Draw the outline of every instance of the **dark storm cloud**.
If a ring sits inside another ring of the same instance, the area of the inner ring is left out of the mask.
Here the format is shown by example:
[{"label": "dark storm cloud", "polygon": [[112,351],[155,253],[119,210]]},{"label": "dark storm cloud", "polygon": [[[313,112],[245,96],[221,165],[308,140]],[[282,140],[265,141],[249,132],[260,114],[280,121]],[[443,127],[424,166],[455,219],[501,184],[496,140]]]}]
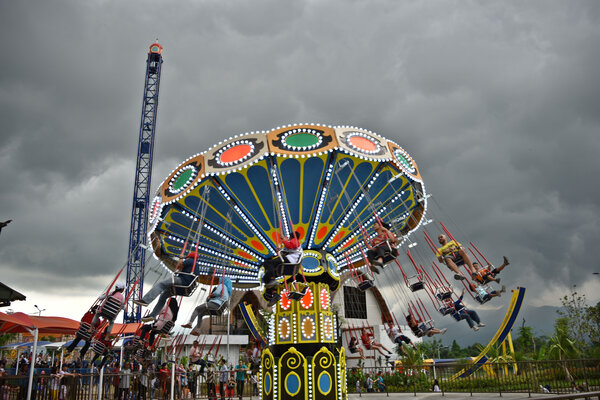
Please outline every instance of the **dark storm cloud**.
[{"label": "dark storm cloud", "polygon": [[369,129],[398,142],[416,158],[428,188],[443,209],[431,202],[431,216],[448,223],[461,241],[474,240],[496,265],[504,253],[514,261],[503,278],[508,285],[526,285],[533,298],[543,298],[547,286],[557,291],[588,280],[591,268],[599,268],[593,252],[600,238],[598,174],[600,86],[599,7],[597,2],[557,2],[497,3],[475,2],[314,1],[294,2],[266,1],[241,2],[197,1],[174,5],[161,2],[37,2],[4,2],[0,7],[0,32],[4,40],[0,79],[0,169],[2,217],[16,220],[0,235],[0,274],[6,282],[40,290],[64,283],[70,292],[81,293],[81,281],[98,288],[125,262],[146,50],[156,36],[165,48],[160,94],[153,180],[155,188],[180,161],[238,133],[272,128],[282,124],[308,122],[355,125]]}]

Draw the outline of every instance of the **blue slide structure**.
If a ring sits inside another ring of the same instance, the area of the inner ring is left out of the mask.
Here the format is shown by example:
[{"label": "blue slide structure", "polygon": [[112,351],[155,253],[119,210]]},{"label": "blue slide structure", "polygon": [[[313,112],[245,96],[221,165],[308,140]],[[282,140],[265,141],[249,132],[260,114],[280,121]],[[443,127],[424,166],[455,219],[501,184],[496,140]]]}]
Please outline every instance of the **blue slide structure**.
[{"label": "blue slide structure", "polygon": [[523,304],[526,289],[522,287],[517,287],[517,289],[512,291],[513,293],[510,304],[504,319],[497,332],[488,344],[474,360],[473,365],[460,371],[450,378],[450,380],[467,377],[483,366],[488,361],[487,353],[491,347],[504,341],[510,332],[518,316],[518,314]]}]

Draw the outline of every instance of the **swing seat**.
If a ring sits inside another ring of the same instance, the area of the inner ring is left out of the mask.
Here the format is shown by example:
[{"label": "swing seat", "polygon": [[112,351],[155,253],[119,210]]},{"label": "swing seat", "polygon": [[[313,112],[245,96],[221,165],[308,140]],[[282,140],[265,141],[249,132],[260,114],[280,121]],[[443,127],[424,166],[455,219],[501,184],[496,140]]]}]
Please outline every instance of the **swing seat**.
[{"label": "swing seat", "polygon": [[105,352],[106,348],[106,346],[103,342],[97,341],[93,343],[92,350],[95,354],[96,354],[100,356],[101,355]]},{"label": "swing seat", "polygon": [[[279,266],[280,272],[280,276],[292,276],[297,274],[302,263],[303,257],[303,251],[301,248],[296,250],[279,250],[278,253],[281,262]],[[299,260],[296,262],[287,262],[287,256],[295,256]]]},{"label": "swing seat", "polygon": [[137,336],[135,336],[133,340],[133,347],[137,349],[146,347],[143,345],[145,344],[143,339]]},{"label": "swing seat", "polygon": [[135,358],[140,362],[146,361],[152,359],[152,352],[149,350],[145,348],[140,348],[136,350],[135,354]]},{"label": "swing seat", "polygon": [[173,321],[167,321],[162,328],[158,333],[163,334],[167,334],[172,330],[175,325]]},{"label": "swing seat", "polygon": [[198,276],[192,273],[177,272],[177,276],[189,276],[193,278],[189,285],[178,285],[174,283],[175,274],[172,275],[172,279],[171,296],[179,296],[190,297],[194,292],[198,285],[198,281],[197,283]]},{"label": "swing seat", "polygon": [[490,296],[487,294],[483,296],[482,296],[478,294],[473,298],[479,303],[482,304],[484,304],[490,300],[491,300],[491,296]]},{"label": "swing seat", "polygon": [[451,299],[452,295],[452,293],[451,291],[446,289],[440,290],[438,289],[437,293],[436,291],[436,296],[438,299],[442,301],[446,300]]},{"label": "swing seat", "polygon": [[86,341],[90,341],[92,334],[92,327],[90,323],[85,322],[81,322],[78,330],[76,334],[79,337]]},{"label": "swing seat", "polygon": [[450,314],[454,311],[454,308],[450,306],[446,306],[439,308],[439,312],[444,316]]},{"label": "swing seat", "polygon": [[110,321],[114,321],[117,316],[122,309],[123,305],[119,300],[112,296],[108,297],[102,305],[100,313],[100,316]]},{"label": "swing seat", "polygon": [[223,302],[220,306],[219,308],[213,310],[209,310],[209,314],[212,316],[221,316],[227,307],[227,303],[225,302]]},{"label": "swing seat", "polygon": [[297,291],[292,291],[288,294],[288,298],[294,301],[298,301],[302,299],[306,293],[308,286],[307,284],[293,282],[295,283],[291,283],[296,287]]},{"label": "swing seat", "polygon": [[407,285],[412,292],[415,292],[424,289],[424,283],[419,275],[414,275],[416,276],[409,277],[407,280]]},{"label": "swing seat", "polygon": [[360,291],[364,292],[371,288],[375,286],[374,281],[372,280],[364,280],[358,284],[358,287]]},{"label": "swing seat", "polygon": [[431,319],[427,321],[423,322],[418,325],[418,332],[416,332],[416,336],[418,337],[422,337],[427,335],[430,330],[433,329],[433,325]]}]

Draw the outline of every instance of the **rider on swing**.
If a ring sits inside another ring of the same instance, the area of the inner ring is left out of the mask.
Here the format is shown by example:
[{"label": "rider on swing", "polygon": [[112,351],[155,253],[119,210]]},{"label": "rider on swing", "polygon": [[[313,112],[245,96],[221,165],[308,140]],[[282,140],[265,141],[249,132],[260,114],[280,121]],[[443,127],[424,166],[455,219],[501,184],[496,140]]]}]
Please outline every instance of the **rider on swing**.
[{"label": "rider on swing", "polygon": [[440,234],[438,237],[438,241],[442,246],[436,250],[436,254],[439,262],[445,263],[455,274],[454,277],[457,280],[463,280],[467,278],[462,273],[457,266],[465,264],[468,266],[472,276],[476,275],[477,271],[470,258],[462,245],[454,240],[449,241],[445,234]]},{"label": "rider on swing", "polygon": [[377,266],[384,268],[384,257],[390,253],[394,257],[398,257],[398,251],[396,247],[398,244],[398,240],[394,234],[389,230],[390,226],[383,222],[378,220],[373,224],[373,229],[377,234],[369,244],[367,241],[367,257],[369,260],[375,273],[379,273]]}]

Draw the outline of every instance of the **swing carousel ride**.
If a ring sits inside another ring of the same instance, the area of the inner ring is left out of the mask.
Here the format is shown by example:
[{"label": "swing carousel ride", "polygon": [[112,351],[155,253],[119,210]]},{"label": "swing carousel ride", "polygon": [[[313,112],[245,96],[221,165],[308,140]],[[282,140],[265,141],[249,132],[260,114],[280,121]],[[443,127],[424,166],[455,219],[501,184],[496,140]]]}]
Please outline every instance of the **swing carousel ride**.
[{"label": "swing carousel ride", "polygon": [[[268,345],[262,355],[260,390],[262,399],[314,399],[346,399],[346,354],[338,345],[337,319],[331,308],[332,293],[341,286],[344,273],[356,278],[361,290],[368,290],[373,284],[372,264],[366,256],[368,244],[376,234],[372,228],[375,223],[386,224],[398,239],[397,248],[410,241],[409,236],[426,221],[427,197],[418,167],[410,155],[399,145],[370,131],[354,127],[305,124],[280,127],[267,132],[254,132],[234,137],[186,160],[175,169],[159,187],[150,209],[149,233],[154,253],[167,268],[174,269],[177,259],[190,252],[196,252],[200,283],[209,284],[215,273],[231,278],[234,288],[241,290],[261,290],[265,299],[276,307],[269,320]],[[430,276],[411,256],[415,273],[413,277],[397,262],[405,284],[413,292],[427,288],[432,302],[442,305],[445,285],[441,276]],[[282,250],[284,238],[291,238],[298,232],[300,258],[293,262]],[[278,266],[275,271],[275,285],[266,285],[263,278],[272,262]],[[405,305],[410,313],[418,313],[422,306],[416,302]],[[387,254],[384,264],[396,258]]]}]

